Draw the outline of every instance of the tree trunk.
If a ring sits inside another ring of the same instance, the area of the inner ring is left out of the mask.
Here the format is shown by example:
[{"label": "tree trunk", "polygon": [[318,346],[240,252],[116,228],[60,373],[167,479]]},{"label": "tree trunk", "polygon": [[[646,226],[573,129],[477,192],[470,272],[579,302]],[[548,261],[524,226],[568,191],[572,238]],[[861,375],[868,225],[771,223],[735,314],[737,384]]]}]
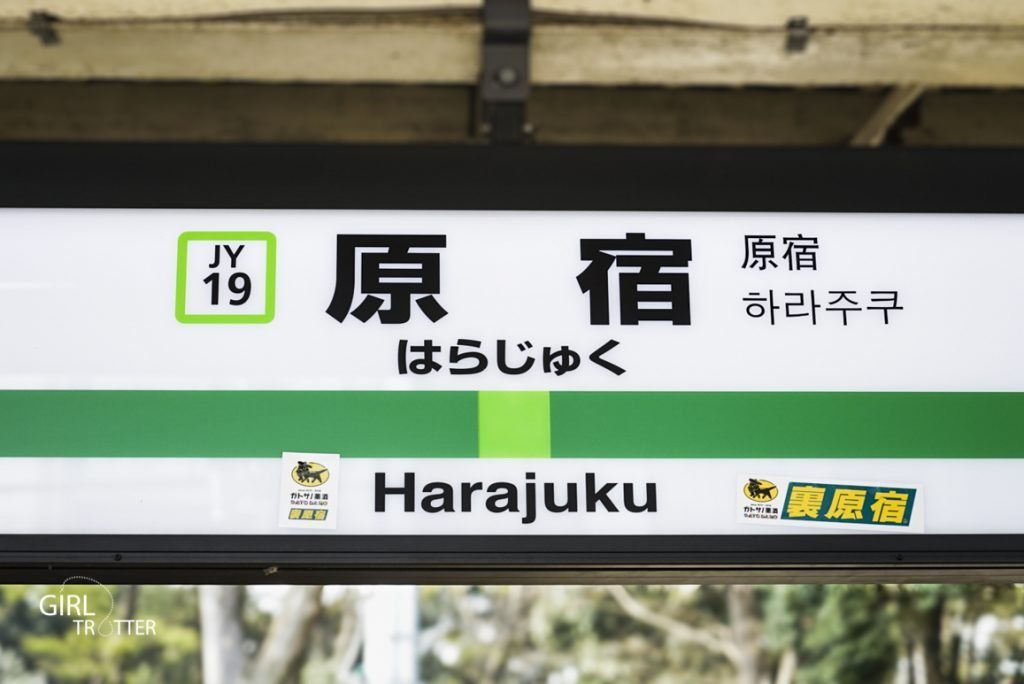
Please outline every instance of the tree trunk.
[{"label": "tree trunk", "polygon": [[360,617],[360,610],[356,596],[356,589],[351,588],[347,591],[342,603],[342,614],[339,629],[332,646],[331,662],[337,684],[344,684],[352,679],[352,670],[357,660],[362,642],[362,625]]},{"label": "tree trunk", "polygon": [[925,620],[921,644],[923,648],[928,684],[937,684],[948,683],[949,679],[944,671],[942,660],[942,625],[945,608],[946,600],[939,600],[934,607],[923,616]]},{"label": "tree trunk", "polygon": [[911,677],[911,669],[910,660],[905,646],[901,646],[896,664],[894,684],[913,684]]},{"label": "tree trunk", "polygon": [[792,684],[796,674],[797,668],[797,655],[795,649],[791,647],[786,649],[780,658],[776,673],[774,684]]},{"label": "tree trunk", "polygon": [[134,620],[136,614],[138,599],[139,585],[124,585],[118,593],[119,605],[120,609],[119,614],[120,619],[130,620]]},{"label": "tree trunk", "polygon": [[742,684],[758,684],[760,650],[758,641],[757,616],[757,604],[754,586],[733,585],[726,588],[727,608],[730,626],[739,655],[735,662],[737,669],[737,683]]},{"label": "tree trunk", "polygon": [[283,684],[296,679],[302,664],[302,657],[307,649],[311,629],[320,610],[321,586],[295,586],[288,592],[278,613],[274,618],[258,653],[250,681],[254,684]]},{"label": "tree trunk", "polygon": [[928,671],[927,661],[924,648],[921,642],[917,639],[914,639],[912,648],[911,657],[914,684],[932,684],[933,681],[937,683],[937,680],[930,679]]},{"label": "tree trunk", "polygon": [[901,586],[899,604],[901,615],[901,624],[905,637],[909,642],[908,650],[910,654],[914,684],[942,684],[948,680],[944,675],[941,659],[942,643],[942,623],[946,601],[941,597],[936,597],[933,605],[925,610],[917,609],[907,592]]},{"label": "tree trunk", "polygon": [[199,605],[200,611],[202,668],[204,684],[236,684],[240,681],[243,667],[241,611],[245,587],[235,586],[200,586],[199,591]]},{"label": "tree trunk", "polygon": [[418,653],[416,645],[418,626],[418,589],[414,586],[378,586],[363,592],[360,611],[363,627],[362,673],[366,684],[416,684],[418,680]]},{"label": "tree trunk", "polygon": [[485,660],[483,674],[480,681],[484,684],[494,684],[506,680],[506,668],[516,638],[523,629],[523,613],[528,604],[526,593],[527,587],[514,585],[507,587],[507,594],[497,607],[498,618],[495,622],[498,632]]}]

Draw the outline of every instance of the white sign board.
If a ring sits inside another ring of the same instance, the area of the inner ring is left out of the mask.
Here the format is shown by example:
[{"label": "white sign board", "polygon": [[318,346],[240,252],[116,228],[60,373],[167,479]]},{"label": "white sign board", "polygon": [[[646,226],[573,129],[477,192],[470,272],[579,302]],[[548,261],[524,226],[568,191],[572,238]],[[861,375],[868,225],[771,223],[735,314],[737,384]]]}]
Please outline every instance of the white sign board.
[{"label": "white sign board", "polygon": [[[1021,533],[1016,484],[1024,479],[1024,285],[1018,260],[1024,252],[1024,219],[1014,216],[926,215],[4,209],[0,219],[0,533],[715,535],[821,533]],[[285,472],[316,473],[331,454],[331,512],[323,519],[287,519]]]}]

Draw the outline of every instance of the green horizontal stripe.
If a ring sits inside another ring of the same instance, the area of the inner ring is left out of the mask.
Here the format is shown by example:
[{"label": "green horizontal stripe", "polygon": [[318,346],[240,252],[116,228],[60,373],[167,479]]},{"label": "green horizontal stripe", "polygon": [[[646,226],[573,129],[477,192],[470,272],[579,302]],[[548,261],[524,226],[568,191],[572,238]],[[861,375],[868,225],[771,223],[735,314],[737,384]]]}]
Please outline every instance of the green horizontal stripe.
[{"label": "green horizontal stripe", "polygon": [[[476,457],[482,452],[510,456],[509,444],[526,456],[540,456],[545,417],[539,401],[523,406],[485,400],[484,430],[501,429],[479,441],[477,392],[171,391],[0,391],[0,456],[133,456],[278,457],[282,451],[342,453],[346,457]],[[668,392],[551,392],[550,397],[550,454],[555,457],[717,458],[856,457],[871,458],[1024,457],[1024,393]],[[517,421],[526,421],[522,435],[515,434]]]},{"label": "green horizontal stripe", "polygon": [[564,392],[551,394],[553,457],[744,458],[967,458],[1024,457],[1024,393],[818,392],[691,392],[669,393],[633,392]]},{"label": "green horizontal stripe", "polygon": [[127,456],[280,457],[282,451],[340,453],[346,457],[475,457],[477,453],[477,397],[475,392],[182,391],[0,391],[0,456]]}]

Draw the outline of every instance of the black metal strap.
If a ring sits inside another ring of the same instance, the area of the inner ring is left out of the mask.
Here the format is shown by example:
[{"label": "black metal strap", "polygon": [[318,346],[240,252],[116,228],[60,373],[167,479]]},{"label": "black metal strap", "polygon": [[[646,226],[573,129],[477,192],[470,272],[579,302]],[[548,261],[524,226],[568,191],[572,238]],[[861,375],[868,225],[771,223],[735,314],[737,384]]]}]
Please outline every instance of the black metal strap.
[{"label": "black metal strap", "polygon": [[787,21],[786,28],[786,32],[785,51],[789,53],[799,53],[805,51],[810,38],[811,30],[809,23],[808,18],[804,16],[794,16]]},{"label": "black metal strap", "polygon": [[531,131],[526,119],[526,102],[530,91],[529,64],[529,52],[531,25],[529,0],[485,0],[483,7],[483,30],[482,67],[479,86],[481,109],[481,130],[492,143],[513,144],[529,141]]},{"label": "black metal strap", "polygon": [[38,38],[43,45],[48,46],[54,45],[60,42],[59,34],[56,29],[56,24],[58,21],[58,17],[52,14],[42,11],[34,11],[30,13],[26,26],[29,32]]}]

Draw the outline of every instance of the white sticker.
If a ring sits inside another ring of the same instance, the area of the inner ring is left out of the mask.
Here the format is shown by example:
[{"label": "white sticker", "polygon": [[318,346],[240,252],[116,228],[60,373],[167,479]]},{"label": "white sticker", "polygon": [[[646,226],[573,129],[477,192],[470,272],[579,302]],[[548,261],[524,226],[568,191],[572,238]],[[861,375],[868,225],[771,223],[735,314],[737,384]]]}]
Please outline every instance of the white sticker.
[{"label": "white sticker", "polygon": [[332,530],[338,527],[338,486],[340,475],[340,455],[334,454],[284,452],[282,456],[280,482],[279,527]]},{"label": "white sticker", "polygon": [[737,521],[743,523],[767,523],[794,526],[871,531],[892,533],[924,531],[922,494],[919,486],[896,483],[855,481],[839,478],[765,476],[761,474],[739,476],[736,487],[737,491],[736,506]]}]

